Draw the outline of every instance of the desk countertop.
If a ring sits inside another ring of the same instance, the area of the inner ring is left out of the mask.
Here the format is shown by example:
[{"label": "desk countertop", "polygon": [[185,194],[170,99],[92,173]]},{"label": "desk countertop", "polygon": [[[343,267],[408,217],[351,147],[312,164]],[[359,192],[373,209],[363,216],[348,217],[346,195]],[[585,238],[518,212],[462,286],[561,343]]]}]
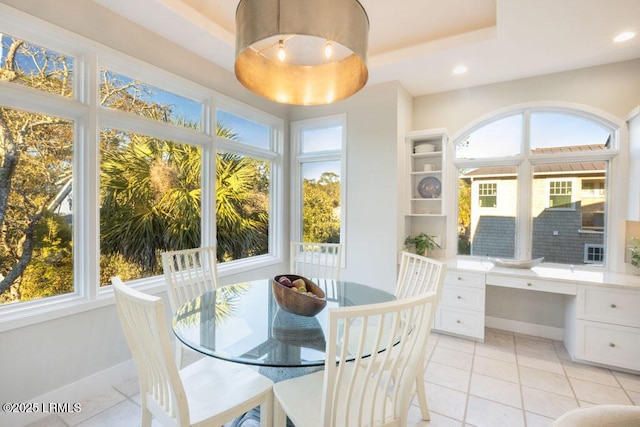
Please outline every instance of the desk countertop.
[{"label": "desk countertop", "polygon": [[448,269],[453,270],[509,276],[515,277],[530,278],[577,283],[589,285],[604,285],[640,289],[640,275],[634,275],[602,271],[591,269],[574,267],[558,264],[542,264],[531,269],[520,269],[495,267],[494,264],[487,260],[479,258],[453,258],[445,260]]}]

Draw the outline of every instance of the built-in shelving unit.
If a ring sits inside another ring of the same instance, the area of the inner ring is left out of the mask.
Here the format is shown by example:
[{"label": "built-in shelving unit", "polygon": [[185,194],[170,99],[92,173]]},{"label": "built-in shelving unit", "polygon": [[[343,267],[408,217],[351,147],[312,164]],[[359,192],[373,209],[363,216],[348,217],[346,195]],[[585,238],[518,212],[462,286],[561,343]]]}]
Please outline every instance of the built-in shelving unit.
[{"label": "built-in shelving unit", "polygon": [[[445,128],[433,129],[409,132],[405,137],[406,167],[404,172],[406,185],[404,213],[406,235],[413,235],[423,232],[445,238],[446,219],[445,204],[446,157],[448,137]],[[441,245],[444,249],[444,243],[441,239]]]}]

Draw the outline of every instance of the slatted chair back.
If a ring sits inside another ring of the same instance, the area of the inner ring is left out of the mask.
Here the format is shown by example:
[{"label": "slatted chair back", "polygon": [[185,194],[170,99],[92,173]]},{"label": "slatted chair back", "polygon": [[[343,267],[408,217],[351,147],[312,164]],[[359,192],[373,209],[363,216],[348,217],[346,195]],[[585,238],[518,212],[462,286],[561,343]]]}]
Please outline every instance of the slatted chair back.
[{"label": "slatted chair back", "polygon": [[340,276],[342,252],[342,245],[337,243],[313,243],[291,242],[290,253],[290,267],[291,273],[310,278],[322,278],[335,280],[339,280]]},{"label": "slatted chair back", "polygon": [[125,285],[118,277],[112,278],[118,314],[123,330],[137,368],[141,390],[141,399],[150,412],[160,420],[163,425],[190,425],[188,405],[178,370],[173,360],[164,310],[161,298],[139,292]]},{"label": "slatted chair back", "polygon": [[174,313],[184,304],[188,301],[207,291],[214,290],[219,287],[217,271],[216,246],[166,252],[162,253],[163,270],[168,288],[169,300]]},{"label": "slatted chair back", "polygon": [[[324,395],[322,405],[322,421],[320,425],[331,427],[354,426],[407,426],[407,415],[414,391],[416,373],[421,363],[433,319],[432,315],[438,295],[429,293],[384,303],[361,306],[332,308],[329,313],[328,335],[324,379]],[[378,353],[377,349],[388,349]]]}]

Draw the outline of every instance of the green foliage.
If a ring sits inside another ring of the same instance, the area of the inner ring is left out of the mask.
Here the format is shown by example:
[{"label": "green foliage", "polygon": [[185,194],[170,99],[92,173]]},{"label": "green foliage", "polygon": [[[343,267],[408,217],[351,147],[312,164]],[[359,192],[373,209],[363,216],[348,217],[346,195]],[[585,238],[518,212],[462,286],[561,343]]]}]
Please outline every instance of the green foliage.
[{"label": "green foliage", "polygon": [[469,255],[471,250],[470,223],[471,225],[471,186],[470,181],[463,179],[459,179],[459,183],[458,218],[458,255]]},{"label": "green foliage", "polygon": [[415,236],[409,236],[405,239],[404,244],[407,245],[413,245],[415,248],[415,253],[419,255],[425,255],[427,251],[435,249],[440,247],[434,239],[435,236],[426,235],[424,232],[422,232]]},{"label": "green foliage", "polygon": [[339,178],[335,173],[329,172],[323,173],[318,181],[305,179],[303,183],[303,240],[308,242],[331,243],[339,243],[340,239],[340,217],[339,213],[340,203],[340,183]]},{"label": "green foliage", "polygon": [[631,264],[636,267],[640,267],[640,238],[631,238],[629,240],[631,252]]},{"label": "green foliage", "polygon": [[219,261],[225,261],[263,254],[268,251],[268,214],[269,210],[268,187],[264,180],[268,173],[268,165],[264,162],[254,160],[247,157],[229,153],[218,153],[216,161],[216,214],[217,236],[217,256]]},{"label": "green foliage", "polygon": [[72,229],[61,216],[49,213],[37,225],[34,238],[36,245],[33,258],[24,272],[20,282],[19,292],[22,301],[73,292],[72,279],[73,264],[72,249]]}]

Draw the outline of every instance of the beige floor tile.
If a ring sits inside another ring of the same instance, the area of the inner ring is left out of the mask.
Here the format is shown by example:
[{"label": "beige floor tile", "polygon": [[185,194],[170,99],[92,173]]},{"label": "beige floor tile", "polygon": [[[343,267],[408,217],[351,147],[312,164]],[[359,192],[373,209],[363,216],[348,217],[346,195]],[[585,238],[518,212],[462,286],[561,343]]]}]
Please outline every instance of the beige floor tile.
[{"label": "beige floor tile", "polygon": [[[432,383],[461,391],[466,393],[468,389],[470,377],[470,371],[449,366],[436,362],[431,361],[428,365],[426,370],[425,379],[428,383]],[[427,384],[427,392],[429,387]]]},{"label": "beige floor tile", "polygon": [[[467,395],[465,393],[433,384],[428,384],[427,395],[427,401],[430,411],[461,421],[463,420]],[[415,398],[413,404],[417,404],[417,400]]]},{"label": "beige floor tile", "polygon": [[612,371],[613,374],[625,390],[637,392],[640,392],[640,375],[633,374],[624,372]]},{"label": "beige floor tile", "polygon": [[517,363],[519,365],[563,375],[564,371],[563,367],[556,355],[538,353],[525,350],[517,351]]},{"label": "beige floor tile", "polygon": [[519,381],[518,372],[518,368],[516,364],[490,358],[475,356],[473,364],[473,372],[484,375],[500,379],[517,383]]},{"label": "beige floor tile", "polygon": [[556,355],[556,349],[553,343],[553,341],[545,338],[533,337],[526,335],[515,334],[515,344],[516,352],[524,351],[531,352]]},{"label": "beige floor tile", "polygon": [[77,425],[77,427],[106,427],[119,426],[123,427],[128,426],[138,426],[140,423],[140,407],[131,401],[130,400],[126,400],[92,417]]},{"label": "beige floor tile", "polygon": [[475,355],[498,360],[511,363],[516,363],[516,356],[515,351],[513,348],[497,346],[489,344],[483,343],[476,343],[476,348]]},{"label": "beige floor tile", "polygon": [[485,328],[485,336],[484,343],[503,345],[501,346],[509,346],[514,347],[515,343],[514,333],[509,331],[502,330],[489,328]]},{"label": "beige floor tile", "polygon": [[116,389],[128,397],[131,397],[135,395],[140,393],[140,384],[138,378],[134,377],[129,380],[124,382],[121,384],[115,386]]},{"label": "beige floor tile", "polygon": [[474,373],[471,378],[470,394],[503,404],[520,408],[522,408],[522,402],[519,384],[506,381]]},{"label": "beige floor tile", "polygon": [[531,388],[526,386],[522,386],[522,392],[524,407],[525,410],[536,414],[552,418],[556,418],[565,412],[579,406],[576,399],[542,390]]},{"label": "beige floor tile", "polygon": [[473,354],[452,349],[438,345],[435,350],[430,360],[436,362],[462,369],[471,370],[473,358]]},{"label": "beige floor tile", "polygon": [[55,414],[51,414],[39,420],[32,423],[26,425],[25,427],[67,427],[67,424],[63,421]]},{"label": "beige floor tile", "polygon": [[563,361],[564,370],[566,371],[566,375],[571,378],[576,378],[616,387],[620,385],[610,370],[585,364],[568,361]]},{"label": "beige floor tile", "polygon": [[553,418],[550,418],[529,412],[525,412],[525,418],[527,427],[549,427],[554,420]]},{"label": "beige floor tile", "polygon": [[466,422],[477,427],[525,427],[524,414],[522,410],[488,400],[470,395],[468,404]]},{"label": "beige floor tile", "polygon": [[466,339],[452,336],[441,335],[438,341],[437,345],[439,346],[448,348],[469,353],[474,353],[475,346],[475,342],[471,340]]},{"label": "beige floor tile", "polygon": [[549,391],[569,397],[575,397],[569,382],[566,376],[557,374],[550,372],[531,368],[524,366],[520,366],[520,380],[521,384],[534,388]]},{"label": "beige floor tile", "polygon": [[80,401],[81,407],[81,411],[74,413],[60,413],[59,415],[65,422],[71,426],[74,426],[95,415],[109,408],[126,399],[125,396],[113,388],[109,388],[100,394],[92,396]]},{"label": "beige floor tile", "polygon": [[571,384],[578,400],[589,402],[596,404],[630,404],[632,403],[623,389],[617,387],[613,387],[580,379],[570,378]]},{"label": "beige floor tile", "polygon": [[426,421],[422,420],[419,407],[412,405],[409,410],[407,426],[410,427],[462,427],[462,421],[456,420],[439,414],[431,410],[430,413],[430,420]]},{"label": "beige floor tile", "polygon": [[640,392],[628,391],[627,390],[627,394],[635,405],[639,405],[640,407]]},{"label": "beige floor tile", "polygon": [[565,344],[561,341],[553,341],[553,344],[555,348],[557,354],[560,359],[567,360],[571,360],[571,357],[566,349]]}]

